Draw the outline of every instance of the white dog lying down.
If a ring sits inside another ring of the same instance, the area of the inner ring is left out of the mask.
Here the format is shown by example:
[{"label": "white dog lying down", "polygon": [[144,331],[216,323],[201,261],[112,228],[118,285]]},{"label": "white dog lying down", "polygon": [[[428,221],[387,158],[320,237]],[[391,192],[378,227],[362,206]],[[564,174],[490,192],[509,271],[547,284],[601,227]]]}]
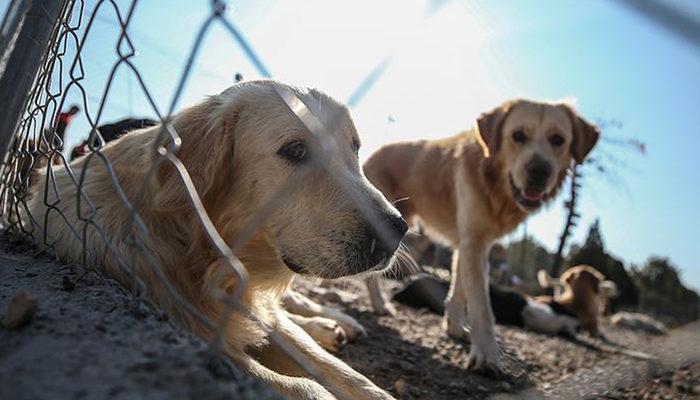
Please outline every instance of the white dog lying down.
[{"label": "white dog lying down", "polygon": [[[286,397],[298,399],[388,399],[392,397],[349,366],[322,349],[295,321],[311,332],[320,331],[322,336],[335,329],[314,319],[288,315],[278,304],[296,272],[330,279],[380,269],[389,265],[407,227],[397,210],[363,177],[357,156],[360,140],[347,108],[318,90],[293,87],[269,80],[243,82],[177,114],[170,123],[183,142],[176,156],[184,164],[211,220],[228,246],[233,246],[244,227],[272,197],[280,201],[249,240],[233,249],[250,276],[242,298],[260,325],[238,311],[230,315],[223,336],[223,351],[242,369],[272,385]],[[116,179],[142,219],[148,233],[127,225],[129,215],[101,158],[89,155],[77,159],[70,165],[76,173],[89,164],[83,178],[84,197],[79,195],[75,181],[63,165],[53,167],[55,186],[42,174],[33,188],[29,209],[41,233],[45,230],[59,257],[76,263],[83,261],[82,233],[86,235],[86,263],[97,267],[129,288],[135,280],[119,261],[125,259],[145,285],[145,294],[184,327],[209,340],[215,333],[172,299],[153,265],[161,266],[161,272],[180,296],[215,323],[221,320],[225,307],[222,297],[237,292],[239,282],[230,267],[214,249],[194,211],[179,172],[168,162],[161,163],[149,183],[146,174],[158,156],[154,149],[169,146],[170,139],[159,142],[163,130],[158,126],[135,131],[108,144],[101,151],[110,162]],[[284,101],[295,99],[294,111],[315,116],[323,125],[324,152],[317,140]],[[300,365],[268,340],[271,333],[287,341],[302,360]],[[132,233],[148,252],[141,251],[126,238]],[[46,204],[54,204],[67,220],[45,205],[46,181],[49,187]],[[149,186],[144,198],[136,197],[145,182]],[[292,183],[281,194],[278,190],[291,179]],[[101,236],[93,224],[102,228],[106,236]],[[81,230],[75,233],[67,222]],[[315,371],[316,382],[307,371]]]},{"label": "white dog lying down", "polygon": [[654,319],[644,314],[628,312],[618,312],[611,316],[610,320],[612,325],[632,330],[642,331],[657,335],[662,335],[667,334],[668,330],[666,326],[661,322]]}]

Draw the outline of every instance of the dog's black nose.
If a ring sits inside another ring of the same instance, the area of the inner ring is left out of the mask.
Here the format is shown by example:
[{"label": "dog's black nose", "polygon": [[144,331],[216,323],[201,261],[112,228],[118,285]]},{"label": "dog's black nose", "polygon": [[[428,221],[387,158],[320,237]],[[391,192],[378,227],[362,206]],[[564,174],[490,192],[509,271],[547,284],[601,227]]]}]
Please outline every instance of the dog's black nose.
[{"label": "dog's black nose", "polygon": [[398,248],[402,238],[408,229],[408,224],[401,216],[395,215],[388,215],[387,217],[375,224],[371,224],[374,238],[371,250],[371,260],[380,260],[393,254]]},{"label": "dog's black nose", "polygon": [[544,189],[552,173],[552,166],[546,161],[538,157],[534,157],[526,164],[526,171],[528,175],[527,184],[528,188],[540,189]]},{"label": "dog's black nose", "polygon": [[399,242],[408,230],[408,225],[404,218],[400,216],[390,216],[390,222],[394,229],[394,231],[398,237]]}]

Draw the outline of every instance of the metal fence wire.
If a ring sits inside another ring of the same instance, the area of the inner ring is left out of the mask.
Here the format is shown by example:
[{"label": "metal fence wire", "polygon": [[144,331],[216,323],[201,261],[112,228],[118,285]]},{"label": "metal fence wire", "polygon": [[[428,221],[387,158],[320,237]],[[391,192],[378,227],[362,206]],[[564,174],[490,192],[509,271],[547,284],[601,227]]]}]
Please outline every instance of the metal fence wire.
[{"label": "metal fence wire", "polygon": [[[116,195],[129,216],[123,241],[130,249],[129,254],[137,254],[144,259],[174,302],[210,331],[212,355],[217,355],[223,342],[223,334],[231,313],[236,312],[260,323],[241,298],[245,291],[248,273],[235,253],[256,231],[279,204],[283,194],[309,173],[320,168],[329,173],[344,189],[357,208],[381,235],[389,234],[375,222],[374,210],[363,196],[357,193],[346,176],[323,157],[296,171],[258,210],[232,243],[226,243],[210,220],[186,167],[178,157],[181,145],[180,137],[171,122],[207,33],[216,23],[224,27],[262,76],[269,77],[269,72],[225,13],[226,4],[218,0],[209,2],[209,15],[198,29],[167,109],[160,109],[146,81],[133,62],[137,49],[129,34],[129,26],[138,4],[136,0],[123,7],[113,0],[97,0],[91,9],[84,0],[14,1],[9,6],[0,41],[7,48],[17,47],[22,34],[12,33],[29,24],[43,24],[47,40],[43,43],[37,38],[31,46],[42,50],[35,76],[31,70],[17,72],[23,76],[30,75],[32,83],[16,121],[4,121],[0,128],[5,139],[0,145],[8,149],[2,168],[0,184],[0,218],[6,231],[38,244],[50,251],[58,239],[50,237],[39,221],[61,220],[82,244],[83,262],[94,257],[88,231],[95,231],[104,244],[104,257],[110,257],[132,284],[130,289],[136,301],[144,300],[145,286],[131,259],[126,257],[119,244],[113,242],[96,217],[100,211],[84,187],[85,176],[90,168],[104,167],[108,172]],[[186,189],[190,210],[222,262],[234,273],[238,281],[235,292],[223,299],[228,308],[219,321],[212,321],[184,298],[171,284],[152,252],[143,242],[150,233],[135,206],[152,188],[149,181],[163,163],[169,163]],[[136,196],[128,197],[113,169],[111,161],[101,150],[105,142],[99,129],[106,108],[110,106],[107,100],[118,70],[126,69],[136,80],[138,89],[146,99],[159,123],[159,137],[152,151],[158,155],[148,170]],[[106,8],[112,9],[119,34],[105,88],[97,100],[84,85],[85,74],[83,50],[95,35],[95,22],[98,12]],[[91,130],[87,144],[89,151],[80,167],[73,166],[62,151],[64,139],[58,133],[58,114],[66,107],[68,91],[77,91],[82,99],[81,106]],[[324,125],[291,90],[275,89],[281,99],[317,141],[311,145],[324,151],[337,144],[324,131],[334,127]],[[64,168],[77,191],[78,225],[64,212],[55,172]],[[34,184],[37,169],[47,171],[43,202],[46,210],[43,215],[30,214],[30,185]],[[274,331],[269,338],[321,384],[328,384],[303,356]],[[0,72],[5,78],[22,66],[5,58],[6,51],[0,64]],[[335,387],[334,393],[343,393],[342,389]]]}]

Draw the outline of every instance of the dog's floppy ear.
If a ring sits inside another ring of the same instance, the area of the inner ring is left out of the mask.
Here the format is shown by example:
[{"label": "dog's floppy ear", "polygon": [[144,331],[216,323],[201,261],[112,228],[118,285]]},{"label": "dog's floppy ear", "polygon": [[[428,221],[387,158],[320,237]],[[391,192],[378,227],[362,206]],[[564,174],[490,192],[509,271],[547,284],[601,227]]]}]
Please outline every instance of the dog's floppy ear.
[{"label": "dog's floppy ear", "polygon": [[[212,187],[216,179],[224,178],[233,167],[234,134],[241,106],[236,107],[235,100],[226,100],[221,95],[210,98],[199,104],[182,111],[174,118],[172,125],[181,140],[180,148],[176,151],[176,156],[185,166],[199,195],[202,199]],[[156,175],[158,187],[155,192],[154,205],[158,211],[174,211],[189,207],[188,193],[180,174],[170,162],[163,161]],[[167,148],[172,140],[167,134],[162,146]],[[224,168],[224,164],[231,164],[231,168]]]},{"label": "dog's floppy ear", "polygon": [[500,147],[502,136],[502,130],[504,122],[511,106],[513,102],[506,102],[490,111],[483,113],[477,118],[478,140],[483,150],[485,156],[488,157],[496,153]]},{"label": "dog's floppy ear", "polygon": [[576,278],[577,279],[579,272],[577,268],[573,267],[564,272],[560,277],[560,281],[564,283],[570,287],[573,283]]},{"label": "dog's floppy ear", "polygon": [[573,140],[571,150],[572,156],[577,164],[581,164],[597,142],[600,135],[600,133],[597,127],[584,119],[569,105],[564,105],[564,106],[568,113],[572,123],[573,133]]},{"label": "dog's floppy ear", "polygon": [[581,271],[581,275],[587,277],[591,284],[596,294],[600,292],[600,287],[601,283],[605,280],[605,276],[601,273],[592,267],[587,267]]},{"label": "dog's floppy ear", "polygon": [[233,295],[238,288],[238,280],[236,276],[230,268],[223,260],[217,260],[208,265],[203,277],[201,289],[202,293],[205,297],[210,297],[216,300],[221,300],[228,296]]}]

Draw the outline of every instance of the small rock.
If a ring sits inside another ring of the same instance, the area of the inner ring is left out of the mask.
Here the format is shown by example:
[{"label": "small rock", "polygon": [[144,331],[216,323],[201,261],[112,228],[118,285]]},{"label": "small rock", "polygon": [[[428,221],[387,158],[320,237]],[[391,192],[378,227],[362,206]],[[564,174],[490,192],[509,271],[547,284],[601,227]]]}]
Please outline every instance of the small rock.
[{"label": "small rock", "polygon": [[18,329],[29,323],[35,315],[38,304],[38,300],[27,292],[23,290],[16,294],[11,300],[8,306],[1,324],[7,329]]},{"label": "small rock", "polygon": [[696,395],[700,395],[700,384],[695,384],[691,389],[691,393]]},{"label": "small rock", "polygon": [[176,335],[172,332],[166,332],[161,338],[162,341],[169,344],[174,344],[179,342],[179,340]]},{"label": "small rock", "polygon": [[75,288],[75,283],[66,275],[64,275],[62,279],[62,286],[64,291],[70,292],[74,290]]},{"label": "small rock", "polygon": [[677,385],[678,390],[684,393],[690,393],[692,388],[691,387],[688,383],[684,382],[682,382]]},{"label": "small rock", "polygon": [[232,365],[227,360],[220,356],[216,355],[217,356],[206,356],[207,361],[206,364],[207,369],[217,378],[221,379],[230,380],[236,378],[236,373]]},{"label": "small rock", "polygon": [[407,383],[402,379],[400,378],[394,382],[394,387],[397,394],[400,398],[406,398],[409,394],[408,390],[408,386]]}]

